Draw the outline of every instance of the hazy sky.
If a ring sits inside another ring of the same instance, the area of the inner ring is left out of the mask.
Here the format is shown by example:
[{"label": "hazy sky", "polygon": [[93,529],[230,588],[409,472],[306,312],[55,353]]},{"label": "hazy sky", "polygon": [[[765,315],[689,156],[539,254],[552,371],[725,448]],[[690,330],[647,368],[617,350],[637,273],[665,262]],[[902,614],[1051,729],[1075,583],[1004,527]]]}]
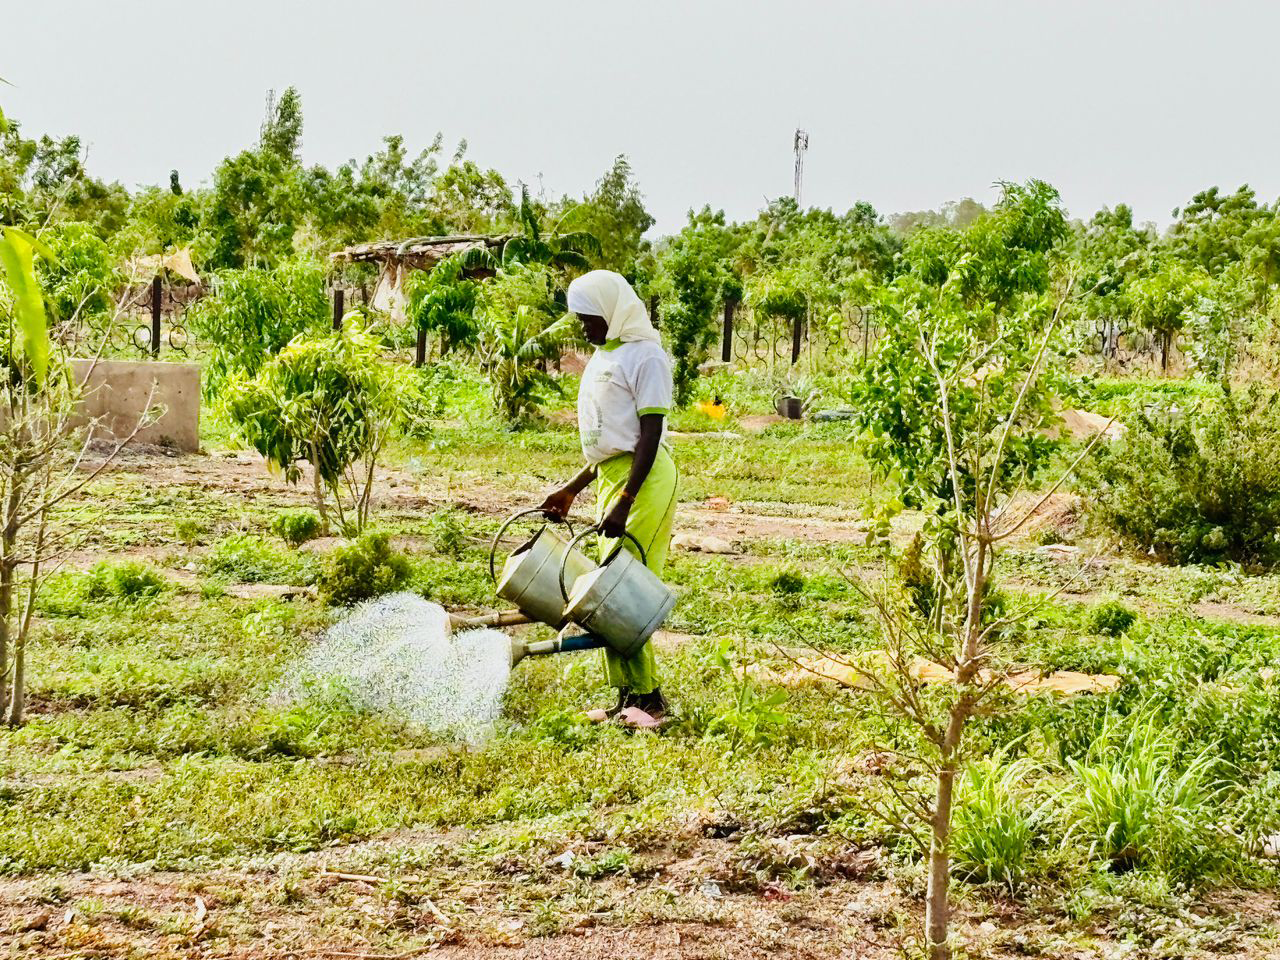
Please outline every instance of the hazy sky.
[{"label": "hazy sky", "polygon": [[172,167],[188,185],[207,180],[218,159],[255,141],[268,88],[299,87],[305,109],[304,160],[331,164],[370,153],[386,133],[402,133],[415,152],[442,130],[448,145],[465,136],[472,159],[555,194],[588,190],[617,153],[628,153],[661,233],[678,228],[688,207],[709,203],[736,218],[751,216],[766,199],[792,191],[792,133],[798,123],[811,134],[803,201],[842,210],[863,198],[883,213],[931,207],[967,195],[990,202],[993,180],[1043,177],[1059,187],[1072,214],[1086,216],[1101,205],[1130,202],[1139,218],[1167,222],[1170,211],[1206,185],[1249,183],[1268,201],[1280,194],[1279,58],[1280,2],[1095,0],[702,2],[698,0],[418,2],[308,0],[166,0],[2,0],[0,44],[0,104],[28,133],[79,133],[89,145],[92,172],[128,184],[165,182]]}]

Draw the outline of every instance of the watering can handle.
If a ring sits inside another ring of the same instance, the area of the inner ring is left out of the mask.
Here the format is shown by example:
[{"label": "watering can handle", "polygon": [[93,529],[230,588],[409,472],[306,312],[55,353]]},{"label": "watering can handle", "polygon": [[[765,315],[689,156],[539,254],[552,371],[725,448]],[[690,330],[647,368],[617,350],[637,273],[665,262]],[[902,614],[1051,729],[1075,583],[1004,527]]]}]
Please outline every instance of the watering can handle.
[{"label": "watering can handle", "polygon": [[[583,538],[592,533],[599,533],[599,526],[593,526],[585,529],[574,537],[567,546],[561,564],[559,572],[559,585],[563,600],[568,604],[569,598],[569,591],[565,580],[565,576],[569,557]],[[628,531],[624,531],[623,536],[630,539],[636,546],[640,554],[641,562],[647,566],[647,555],[645,549],[635,536]],[[606,564],[619,554],[623,546],[619,537],[619,543],[601,565]]]},{"label": "watering can handle", "polygon": [[[540,507],[535,507],[515,512],[504,521],[496,533],[492,541],[489,557],[489,571],[492,580],[496,583],[497,579],[495,560],[496,551],[503,535],[512,523],[522,517],[535,513],[545,515]],[[571,536],[574,532],[572,524],[567,518],[554,522],[562,522],[568,529]]]}]

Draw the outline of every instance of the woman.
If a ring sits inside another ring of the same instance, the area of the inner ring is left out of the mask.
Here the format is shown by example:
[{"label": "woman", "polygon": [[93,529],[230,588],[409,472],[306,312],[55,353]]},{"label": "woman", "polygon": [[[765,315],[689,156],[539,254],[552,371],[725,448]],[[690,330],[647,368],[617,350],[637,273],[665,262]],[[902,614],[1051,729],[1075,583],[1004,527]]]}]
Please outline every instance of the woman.
[{"label": "woman", "polygon": [[[564,519],[577,495],[593,480],[597,480],[597,520],[601,526],[601,559],[608,555],[625,530],[642,545],[647,566],[660,576],[665,564],[676,503],[677,469],[663,438],[672,396],[671,362],[641,300],[621,274],[597,269],[574,280],[568,288],[568,307],[580,319],[586,339],[597,347],[583,373],[578,400],[579,429],[586,466],[562,488],[550,494],[541,507],[548,516]],[[614,716],[634,707],[660,721],[668,708],[659,687],[652,644],[646,643],[638,654],[626,659],[606,648],[605,657],[609,684],[619,690],[618,703],[611,711],[595,711],[599,720]],[[638,555],[634,543],[627,537],[623,546]]]}]

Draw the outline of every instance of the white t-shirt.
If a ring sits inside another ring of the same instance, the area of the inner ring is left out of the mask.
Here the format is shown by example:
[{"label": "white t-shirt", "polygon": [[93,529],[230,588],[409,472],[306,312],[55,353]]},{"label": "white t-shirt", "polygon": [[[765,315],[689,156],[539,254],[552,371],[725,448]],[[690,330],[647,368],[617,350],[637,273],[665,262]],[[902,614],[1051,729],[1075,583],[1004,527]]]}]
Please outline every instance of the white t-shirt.
[{"label": "white t-shirt", "polygon": [[578,417],[582,449],[587,462],[594,465],[618,454],[634,452],[640,436],[640,415],[655,413],[668,414],[672,403],[672,371],[670,359],[661,345],[651,340],[618,343],[607,343],[596,350],[584,369],[578,400]]}]

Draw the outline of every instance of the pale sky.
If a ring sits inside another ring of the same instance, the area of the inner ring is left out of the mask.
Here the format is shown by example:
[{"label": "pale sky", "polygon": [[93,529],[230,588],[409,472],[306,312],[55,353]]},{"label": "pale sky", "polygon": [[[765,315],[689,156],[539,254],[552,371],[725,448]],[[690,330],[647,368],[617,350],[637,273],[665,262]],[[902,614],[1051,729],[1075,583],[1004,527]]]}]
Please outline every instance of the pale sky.
[{"label": "pale sky", "polygon": [[810,133],[803,202],[842,210],[864,198],[885,215],[969,196],[990,203],[993,180],[1040,177],[1058,186],[1072,215],[1088,217],[1099,206],[1129,201],[1140,219],[1167,223],[1170,211],[1206,185],[1251,184],[1267,202],[1279,196],[1280,2],[1208,0],[846,0],[706,0],[415,2],[384,0],[166,0],[4,0],[0,5],[0,77],[0,103],[29,135],[79,133],[89,145],[92,172],[127,184],[164,183],[174,167],[188,186],[207,180],[218,160],[255,140],[267,89],[296,85],[305,106],[304,161],[331,164],[370,153],[386,133],[402,133],[415,153],[442,130],[448,148],[465,136],[473,160],[556,195],[588,190],[617,153],[628,154],[661,234],[679,228],[687,209],[709,203],[739,220],[792,189],[792,133],[798,124]]}]

